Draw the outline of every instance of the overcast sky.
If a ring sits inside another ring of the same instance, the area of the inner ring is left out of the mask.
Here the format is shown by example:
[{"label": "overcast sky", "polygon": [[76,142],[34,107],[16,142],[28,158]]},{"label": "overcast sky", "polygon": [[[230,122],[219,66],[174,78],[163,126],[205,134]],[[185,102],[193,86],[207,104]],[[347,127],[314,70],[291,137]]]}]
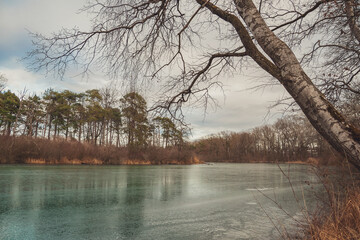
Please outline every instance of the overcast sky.
[{"label": "overcast sky", "polygon": [[[83,91],[94,88],[100,88],[110,81],[100,73],[95,73],[86,78],[68,73],[62,81],[52,76],[46,76],[42,73],[32,72],[26,69],[26,63],[20,60],[31,47],[31,40],[27,31],[38,32],[45,34],[50,34],[62,28],[70,28],[77,27],[85,29],[90,26],[87,14],[78,14],[81,7],[85,4],[86,0],[0,0],[0,73],[4,74],[8,80],[7,87],[15,93],[25,88],[30,92],[35,92],[39,93],[50,87],[59,90]],[[278,110],[274,109],[268,115],[268,108],[286,94],[281,86],[275,86],[256,91],[252,90],[246,90],[261,83],[263,74],[261,70],[255,68],[246,70],[241,74],[236,74],[232,77],[223,77],[224,87],[223,92],[213,92],[220,106],[216,109],[210,108],[204,117],[204,109],[185,109],[186,121],[190,123],[192,128],[192,140],[211,134],[226,130],[233,131],[244,131],[265,124],[274,122],[281,115]]]}]

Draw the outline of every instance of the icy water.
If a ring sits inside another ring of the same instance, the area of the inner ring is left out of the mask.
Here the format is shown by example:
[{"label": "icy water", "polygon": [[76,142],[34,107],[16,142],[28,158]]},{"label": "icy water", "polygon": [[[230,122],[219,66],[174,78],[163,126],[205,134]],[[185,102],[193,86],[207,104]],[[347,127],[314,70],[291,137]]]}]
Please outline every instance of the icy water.
[{"label": "icy water", "polygon": [[[305,198],[308,207],[315,206],[315,192],[321,188],[316,183],[316,179],[309,167],[298,165],[280,165],[290,175],[292,187],[277,165],[269,164],[213,164],[208,165],[174,166],[53,166],[19,165],[0,165],[0,239],[147,239],[205,239],[279,239],[278,229],[292,231],[294,220],[301,219],[300,206]],[[293,190],[297,193],[300,203],[297,203]],[[277,205],[267,198],[276,199]],[[310,188],[308,182],[312,183]]]}]

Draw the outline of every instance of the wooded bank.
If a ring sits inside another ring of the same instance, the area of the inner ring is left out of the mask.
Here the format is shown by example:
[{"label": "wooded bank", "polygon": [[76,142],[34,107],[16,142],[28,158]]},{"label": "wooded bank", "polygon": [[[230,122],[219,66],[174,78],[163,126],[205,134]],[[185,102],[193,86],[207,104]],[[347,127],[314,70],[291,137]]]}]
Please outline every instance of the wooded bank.
[{"label": "wooded bank", "polygon": [[150,146],[140,152],[130,154],[133,158],[129,158],[129,149],[126,147],[102,146],[86,143],[82,143],[75,141],[67,141],[63,139],[50,140],[39,138],[32,138],[25,136],[16,137],[8,136],[0,136],[0,163],[13,164],[80,164],[103,165],[119,165],[124,164],[128,165],[171,164],[196,164],[200,162],[192,153],[189,148],[184,146],[181,151],[176,147],[161,148],[163,147]]},{"label": "wooded bank", "polygon": [[[254,128],[246,132],[223,132],[200,139],[190,144],[183,139],[188,133],[182,126],[176,124],[169,118],[157,116],[150,118],[146,109],[146,102],[140,94],[132,92],[120,97],[109,88],[89,90],[83,93],[76,93],[69,91],[58,92],[48,88],[41,97],[36,95],[18,96],[10,91],[0,92],[0,123],[2,163],[29,163],[114,164],[137,163],[148,164],[188,163],[197,162],[193,156],[198,156],[201,161],[208,162],[279,162],[306,161],[310,158],[318,160],[322,164],[331,164],[343,158],[319,135],[304,115],[294,114],[283,117],[273,124]],[[355,126],[359,127],[360,119],[359,113],[360,106],[357,95],[348,95],[347,100],[342,102],[339,108]]]},{"label": "wooded bank", "polygon": [[121,96],[111,87],[100,89],[94,89],[79,93],[72,92],[67,90],[59,92],[52,89],[46,90],[41,96],[20,94],[19,96],[8,90],[0,93],[0,151],[0,163],[32,163],[55,164],[188,164],[196,162],[184,140],[187,133],[186,129],[176,123],[169,118],[160,116],[150,117],[147,112],[147,103],[141,95],[135,92],[131,92]]},{"label": "wooded bank", "polygon": [[[316,131],[304,115],[299,113],[286,116],[277,120],[274,124],[264,125],[245,132],[223,132],[211,135],[194,143],[195,151],[200,160],[212,162],[292,162],[296,161],[318,163],[322,165],[341,163],[345,161],[341,155],[329,145],[327,141]],[[344,115],[351,121],[354,126],[359,127],[360,123],[360,104],[356,96],[351,97],[349,96],[348,100],[343,102],[339,107]]]}]

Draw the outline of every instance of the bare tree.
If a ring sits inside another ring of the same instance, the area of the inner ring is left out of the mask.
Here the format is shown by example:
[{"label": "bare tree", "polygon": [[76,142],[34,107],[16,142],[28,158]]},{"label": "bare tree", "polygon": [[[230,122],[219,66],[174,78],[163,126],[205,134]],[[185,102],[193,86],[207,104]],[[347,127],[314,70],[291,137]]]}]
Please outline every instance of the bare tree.
[{"label": "bare tree", "polygon": [[0,92],[1,92],[5,89],[7,81],[8,81],[6,77],[2,74],[0,72]]},{"label": "bare tree", "polygon": [[16,114],[13,130],[13,136],[15,139],[15,137],[17,133],[18,122],[21,115],[21,113],[23,109],[24,102],[28,89],[27,91],[26,86],[23,90],[18,92],[19,98],[19,106],[18,110]]},{"label": "bare tree", "polygon": [[[209,93],[211,87],[221,86],[218,75],[227,71],[239,71],[244,64],[253,62],[283,85],[316,129],[333,147],[344,155],[356,166],[360,169],[360,131],[347,122],[314,84],[311,78],[306,74],[294,53],[289,47],[301,42],[315,27],[328,19],[326,10],[329,4],[345,3],[354,9],[352,1],[333,1],[329,0],[313,1],[283,0],[275,4],[270,1],[261,0],[256,6],[252,0],[221,1],[217,0],[198,0],[194,1],[154,0],[143,1],[137,0],[98,0],[84,9],[95,14],[91,31],[71,30],[64,30],[50,37],[35,34],[35,49],[29,55],[35,68],[56,71],[62,77],[70,63],[81,64],[85,73],[94,62],[97,66],[106,67],[110,75],[117,76],[121,73],[127,75],[134,72],[141,76],[149,76],[149,81],[161,81],[165,94],[161,106],[173,113],[180,110],[182,103],[194,99],[205,104],[210,100]],[[352,11],[346,11],[346,24],[351,29],[350,34],[356,38],[357,19]],[[312,13],[316,13],[318,17],[317,21],[311,29],[304,29],[303,23]],[[204,38],[219,39],[216,43],[208,41]],[[283,8],[283,13],[279,12],[276,8]],[[336,11],[341,8],[330,7]],[[290,31],[292,37],[286,37]],[[348,38],[351,43],[355,38]],[[290,46],[283,41],[289,41]]]},{"label": "bare tree", "polygon": [[335,102],[343,100],[344,95],[349,92],[357,94],[360,94],[359,82],[360,64],[360,40],[359,21],[360,11],[358,2],[351,0],[344,0],[338,1],[332,0],[318,5],[320,6],[315,16],[303,22],[296,33],[302,39],[311,36],[314,42],[310,51],[302,59],[304,65],[315,69],[313,76],[320,88],[330,101]]}]

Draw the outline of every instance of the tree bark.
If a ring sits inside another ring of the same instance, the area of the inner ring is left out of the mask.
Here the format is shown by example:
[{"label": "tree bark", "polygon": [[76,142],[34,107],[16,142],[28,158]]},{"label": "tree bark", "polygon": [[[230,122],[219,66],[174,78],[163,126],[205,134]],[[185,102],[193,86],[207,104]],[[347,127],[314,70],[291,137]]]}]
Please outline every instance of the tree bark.
[{"label": "tree bark", "polygon": [[79,144],[81,141],[81,133],[82,129],[81,122],[80,121],[79,126],[78,130],[79,128],[78,139]]},{"label": "tree bark", "polygon": [[7,129],[6,127],[7,130],[6,135],[9,136],[10,136],[11,130],[11,123],[9,120],[7,123]]},{"label": "tree bark", "polygon": [[50,140],[51,133],[52,121],[52,117],[50,114],[49,118],[49,122],[48,129],[49,127],[48,132],[48,140]]},{"label": "tree bark", "polygon": [[16,117],[15,122],[13,128],[13,136],[15,137],[16,135],[18,124],[19,119],[20,115],[21,110],[22,112],[23,98],[25,96],[22,96],[21,95],[19,108],[16,114]]},{"label": "tree bark", "polygon": [[356,4],[354,0],[346,0],[345,3],[345,10],[348,20],[351,32],[358,42],[359,44],[360,42],[360,29],[358,25],[356,23],[356,16],[353,8]]},{"label": "tree bark", "polygon": [[38,129],[39,123],[40,122],[36,121],[35,130],[35,138],[37,138],[38,133]]},{"label": "tree bark", "polygon": [[69,122],[68,118],[66,121],[66,126],[65,139],[68,140],[69,126],[68,128],[69,124],[68,122]]},{"label": "tree bark", "polygon": [[254,4],[251,0],[234,0],[237,8],[238,12],[250,30],[256,40],[264,51],[272,60],[280,72],[281,77],[277,78],[300,107],[311,123],[320,134],[338,151],[346,157],[353,164],[360,170],[360,131],[350,124],[344,118],[315,86],[306,74],[291,49],[272,32],[266,24]]},{"label": "tree bark", "polygon": [[55,140],[57,135],[57,130],[58,126],[57,122],[55,122],[55,126],[54,129],[55,127],[54,131],[53,140]]}]

